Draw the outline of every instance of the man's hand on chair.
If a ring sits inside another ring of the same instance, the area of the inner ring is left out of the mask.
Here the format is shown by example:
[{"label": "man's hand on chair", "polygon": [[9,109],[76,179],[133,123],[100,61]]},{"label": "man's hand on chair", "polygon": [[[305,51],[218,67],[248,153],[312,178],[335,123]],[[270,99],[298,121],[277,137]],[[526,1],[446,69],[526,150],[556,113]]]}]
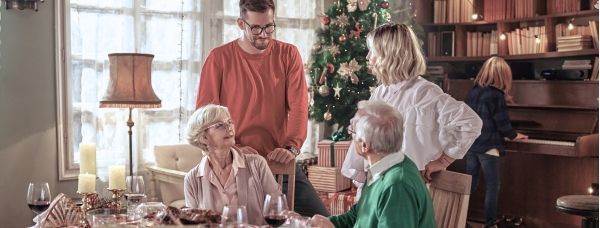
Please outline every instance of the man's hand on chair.
[{"label": "man's hand on chair", "polygon": [[271,152],[266,156],[268,160],[273,161],[280,163],[286,164],[293,160],[295,158],[294,154],[290,151],[284,148],[277,148]]}]

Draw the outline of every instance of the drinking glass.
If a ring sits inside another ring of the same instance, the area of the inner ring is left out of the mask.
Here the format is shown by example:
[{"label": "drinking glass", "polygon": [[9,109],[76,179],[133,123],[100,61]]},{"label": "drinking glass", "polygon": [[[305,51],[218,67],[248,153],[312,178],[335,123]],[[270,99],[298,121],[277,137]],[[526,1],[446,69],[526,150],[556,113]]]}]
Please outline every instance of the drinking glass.
[{"label": "drinking glass", "polygon": [[92,227],[96,227],[111,226],[117,224],[117,220],[116,215],[112,214],[97,214],[92,216]]},{"label": "drinking glass", "polygon": [[51,194],[49,188],[49,184],[46,182],[30,182],[28,187],[27,198],[27,202],[28,206],[36,215],[41,213],[45,211],[49,206],[51,202]]},{"label": "drinking glass", "polygon": [[136,209],[137,213],[141,219],[141,221],[140,225],[143,226],[151,226],[156,225],[155,220],[156,216],[165,211],[167,208],[163,203],[159,202],[146,202],[139,204],[139,205]]},{"label": "drinking glass", "polygon": [[245,206],[229,206],[225,205],[223,209],[222,214],[222,224],[226,226],[227,227],[231,226],[235,227],[236,226],[240,226],[247,225],[248,223],[247,211]]},{"label": "drinking glass", "polygon": [[278,227],[282,225],[286,222],[287,218],[284,213],[287,209],[287,204],[285,201],[285,196],[281,194],[266,194],[263,210],[263,215],[267,223],[272,227]]},{"label": "drinking glass", "polygon": [[145,197],[145,187],[144,183],[143,176],[126,176],[126,188],[125,197],[127,201],[127,221],[133,221],[137,220],[141,218],[136,212],[136,208],[144,201]]}]

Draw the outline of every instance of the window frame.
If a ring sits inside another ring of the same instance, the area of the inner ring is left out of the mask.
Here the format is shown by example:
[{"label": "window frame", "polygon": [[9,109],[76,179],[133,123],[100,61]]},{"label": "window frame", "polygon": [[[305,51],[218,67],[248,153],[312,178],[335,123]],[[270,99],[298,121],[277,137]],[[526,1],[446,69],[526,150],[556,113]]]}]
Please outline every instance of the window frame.
[{"label": "window frame", "polygon": [[[76,151],[72,142],[74,135],[72,122],[76,108],[72,102],[72,98],[73,86],[71,81],[72,71],[71,40],[70,18],[71,6],[70,1],[55,1],[55,53],[56,95],[57,99],[56,120],[59,181],[74,180],[78,178],[79,170],[79,164],[75,162],[75,155]],[[225,25],[232,25],[237,26],[237,20],[238,16],[229,15],[225,15],[224,4],[212,3],[206,5],[207,13],[201,13],[198,18],[203,26],[206,30],[202,36],[202,40],[200,44],[201,54],[201,61],[200,65],[202,65],[208,54],[213,48],[230,41],[225,40],[224,29]],[[277,28],[273,38],[277,39],[277,30],[283,28],[290,28],[307,29],[307,24],[318,24],[318,15],[319,9],[323,10],[323,1],[317,1],[315,7],[315,18],[311,19],[303,18],[293,18],[285,17],[276,13],[275,18],[278,28]],[[141,156],[144,148],[141,144],[147,143],[147,140],[140,140],[141,134],[134,133],[138,144],[134,152]],[[135,118],[152,118],[143,113]],[[137,165],[144,165],[143,161],[138,156]],[[158,110],[154,112],[169,111],[167,110]],[[219,39],[211,39],[216,36]],[[138,132],[143,134],[143,130]],[[157,118],[163,118],[159,116]]]}]

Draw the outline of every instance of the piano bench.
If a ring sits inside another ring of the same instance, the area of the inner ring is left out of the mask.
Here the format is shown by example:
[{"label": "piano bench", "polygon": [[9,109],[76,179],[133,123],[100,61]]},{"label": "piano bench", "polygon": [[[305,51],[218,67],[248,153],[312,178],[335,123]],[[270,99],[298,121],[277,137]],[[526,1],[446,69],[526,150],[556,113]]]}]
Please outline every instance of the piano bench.
[{"label": "piano bench", "polygon": [[559,197],[556,201],[556,208],[561,212],[569,214],[576,215],[583,217],[582,220],[582,228],[587,228],[598,227],[598,202],[599,204],[598,196],[588,195],[568,195]]}]

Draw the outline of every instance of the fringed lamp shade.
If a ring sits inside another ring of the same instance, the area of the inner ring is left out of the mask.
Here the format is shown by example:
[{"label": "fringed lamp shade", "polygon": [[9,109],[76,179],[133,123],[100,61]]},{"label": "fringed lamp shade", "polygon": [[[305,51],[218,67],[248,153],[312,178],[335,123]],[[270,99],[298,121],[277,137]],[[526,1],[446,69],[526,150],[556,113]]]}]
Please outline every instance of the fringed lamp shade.
[{"label": "fringed lamp shade", "polygon": [[153,90],[151,82],[151,66],[154,55],[149,54],[129,53],[114,53],[108,55],[110,63],[110,77],[106,93],[100,103],[100,108],[129,108],[129,117],[127,122],[129,141],[129,175],[134,175],[133,169],[132,128],[134,125],[132,118],[132,108],[161,108],[161,100],[158,98]]},{"label": "fringed lamp shade", "polygon": [[113,53],[108,55],[110,63],[110,77],[108,86],[105,94],[100,103],[100,108],[161,108],[161,101],[156,95],[152,87],[151,80],[151,66],[154,55],[149,54],[129,53]]}]

